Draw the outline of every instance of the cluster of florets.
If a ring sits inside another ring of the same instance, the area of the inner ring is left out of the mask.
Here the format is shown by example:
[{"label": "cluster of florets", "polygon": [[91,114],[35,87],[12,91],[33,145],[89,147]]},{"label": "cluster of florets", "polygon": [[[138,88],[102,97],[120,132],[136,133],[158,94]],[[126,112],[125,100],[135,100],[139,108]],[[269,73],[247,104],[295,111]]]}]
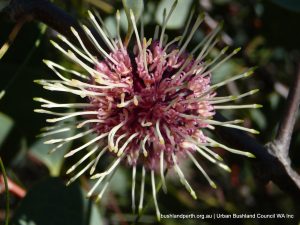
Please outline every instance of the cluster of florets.
[{"label": "cluster of florets", "polygon": [[[203,67],[202,62],[197,62],[183,53],[179,56],[179,49],[175,46],[160,46],[159,41],[144,42],[140,50],[136,46],[133,52],[134,56],[130,57],[126,49],[118,49],[109,56],[119,64],[115,64],[108,59],[98,62],[96,66],[96,70],[107,77],[106,81],[111,85],[112,89],[101,89],[93,88],[89,90],[98,93],[102,96],[90,96],[89,101],[92,107],[88,107],[88,111],[98,111],[98,115],[88,116],[92,121],[100,120],[91,125],[99,134],[108,133],[114,129],[108,138],[110,150],[120,156],[125,152],[130,165],[137,164],[139,156],[147,168],[156,170],[159,166],[158,162],[162,153],[168,167],[173,166],[172,154],[185,153],[194,149],[186,143],[188,138],[200,143],[207,143],[201,129],[208,126],[206,120],[212,118],[214,111],[213,105],[208,101],[215,95],[210,90],[210,74],[203,76]],[[123,140],[128,140],[122,145],[118,144]],[[96,81],[92,78],[91,82],[95,85]]]},{"label": "cluster of florets", "polygon": [[[203,20],[205,16],[199,15],[188,35],[188,29],[193,15],[191,15],[183,35],[168,42],[165,38],[166,25],[175,7],[176,1],[167,15],[165,12],[160,34],[158,25],[153,39],[147,39],[138,33],[134,14],[130,11],[130,19],[133,25],[135,38],[132,49],[122,42],[119,29],[120,16],[117,11],[117,38],[110,37],[99,24],[95,16],[89,11],[90,20],[109,49],[109,53],[101,47],[92,33],[87,27],[82,27],[99,53],[96,57],[87,48],[74,28],[70,28],[82,49],[74,45],[63,36],[57,36],[68,47],[67,51],[57,43],[52,41],[53,45],[71,60],[82,68],[84,72],[69,69],[48,60],[43,60],[61,80],[38,80],[47,90],[72,93],[83,98],[83,102],[69,103],[57,103],[40,98],[35,99],[42,103],[43,108],[70,108],[76,110],[69,112],[55,112],[42,109],[34,111],[59,117],[47,119],[48,123],[59,123],[52,127],[48,127],[44,137],[58,135],[73,128],[78,132],[73,136],[65,138],[55,138],[45,141],[46,144],[56,144],[52,151],[56,151],[69,142],[84,137],[90,137],[89,141],[68,152],[64,157],[69,157],[88,148],[87,153],[66,172],[71,174],[87,161],[90,161],[70,179],[69,183],[75,180],[89,169],[92,179],[98,179],[87,195],[93,195],[97,187],[103,183],[98,199],[102,197],[120,163],[125,160],[132,168],[132,206],[135,210],[136,168],[141,168],[141,184],[139,206],[140,211],[143,205],[146,172],[150,171],[153,197],[158,218],[160,214],[158,207],[156,196],[155,174],[160,174],[163,188],[166,192],[165,173],[167,169],[174,168],[182,183],[195,199],[196,193],[189,184],[179,166],[179,159],[183,156],[190,159],[201,172],[213,188],[217,187],[196,159],[195,152],[225,170],[230,171],[229,167],[222,163],[222,159],[212,148],[217,146],[233,153],[254,157],[251,153],[233,149],[217,142],[205,134],[205,130],[213,130],[215,126],[224,126],[243,130],[253,133],[258,131],[237,125],[241,120],[221,122],[212,119],[216,110],[222,109],[256,108],[260,105],[221,105],[224,103],[253,94],[258,90],[254,90],[237,96],[216,97],[216,89],[238,79],[246,77],[252,74],[252,70],[235,76],[216,84],[211,85],[211,76],[214,70],[239,51],[238,48],[225,57],[224,55],[228,48],[222,49],[217,57],[210,61],[205,60],[207,56],[217,43],[216,36],[220,30],[220,26],[210,32],[194,49],[190,54],[186,50],[187,46]],[[108,169],[101,173],[95,173],[97,165],[100,159],[106,152],[110,152],[115,158]],[[61,71],[68,72],[70,76],[63,76]],[[80,121],[69,120],[76,117],[81,117]]]}]

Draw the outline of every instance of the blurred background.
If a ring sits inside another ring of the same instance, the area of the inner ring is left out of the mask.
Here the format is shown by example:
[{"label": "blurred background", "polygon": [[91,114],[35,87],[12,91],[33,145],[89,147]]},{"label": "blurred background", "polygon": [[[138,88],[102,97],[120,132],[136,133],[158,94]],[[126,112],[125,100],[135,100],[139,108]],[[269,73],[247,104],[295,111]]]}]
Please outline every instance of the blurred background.
[{"label": "blurred background", "polygon": [[[53,73],[42,63],[42,59],[50,59],[64,66],[77,69],[50,45],[49,39],[56,39],[57,32],[38,21],[26,22],[25,19],[14,22],[2,16],[0,20],[0,91],[5,89],[6,93],[0,101],[0,154],[5,166],[10,185],[10,206],[11,224],[29,225],[60,225],[133,224],[135,217],[131,212],[131,170],[124,165],[118,170],[109,189],[100,204],[84,198],[90,183],[88,176],[83,176],[68,188],[64,186],[70,176],[65,175],[66,169],[75,162],[76,158],[64,160],[63,156],[65,152],[72,148],[72,144],[51,155],[48,154],[49,146],[43,145],[43,140],[36,137],[45,125],[45,116],[32,112],[40,106],[33,101],[33,97],[44,97],[59,102],[62,98],[69,99],[70,95],[53,95],[32,82],[36,79],[54,78]],[[182,34],[187,19],[193,7],[198,12],[204,11],[208,15],[205,23],[197,32],[189,46],[190,51],[215,24],[224,21],[224,27],[220,44],[212,53],[211,58],[222,46],[231,45],[230,50],[241,46],[243,51],[227,62],[213,74],[213,83],[217,82],[239,73],[252,66],[259,66],[253,77],[231,84],[219,92],[234,94],[245,92],[259,87],[260,92],[242,101],[249,103],[256,103],[264,105],[263,109],[240,110],[224,112],[225,117],[244,119],[247,127],[255,128],[262,133],[255,136],[263,145],[273,139],[280,120],[289,88],[295,76],[300,58],[300,2],[296,0],[179,0],[179,5],[170,19],[167,33],[171,38]],[[212,189],[197,170],[188,162],[182,162],[182,166],[189,181],[196,191],[199,199],[194,201],[177,179],[172,179],[172,173],[167,177],[168,195],[163,194],[161,190],[158,195],[159,206],[162,214],[203,214],[224,213],[251,214],[255,213],[268,214],[293,214],[295,219],[240,219],[230,220],[162,219],[161,224],[172,225],[183,224],[233,224],[256,225],[271,224],[275,225],[298,224],[300,215],[299,199],[294,199],[270,182],[264,186],[254,178],[254,170],[248,159],[218,150],[232,170],[230,174],[223,172],[210,163],[203,160],[204,167],[217,184],[219,189]],[[121,0],[108,1],[100,0],[54,0],[53,3],[77,19],[85,23],[88,9],[93,8],[99,12],[109,30],[113,33],[116,25],[114,16],[117,9],[121,9],[121,16],[125,16]],[[145,7],[143,15],[145,26],[145,37],[153,37],[155,24],[161,24],[163,8],[170,8],[173,0],[145,0]],[[138,224],[159,224],[156,220],[149,182],[147,182],[145,201],[146,208],[139,220]],[[300,121],[298,120],[295,127],[290,150],[292,166],[300,173]],[[5,207],[4,182],[0,179],[0,221],[4,221]],[[124,37],[127,27],[126,19],[122,19],[121,29]],[[5,5],[5,1],[0,1],[0,11]]]}]

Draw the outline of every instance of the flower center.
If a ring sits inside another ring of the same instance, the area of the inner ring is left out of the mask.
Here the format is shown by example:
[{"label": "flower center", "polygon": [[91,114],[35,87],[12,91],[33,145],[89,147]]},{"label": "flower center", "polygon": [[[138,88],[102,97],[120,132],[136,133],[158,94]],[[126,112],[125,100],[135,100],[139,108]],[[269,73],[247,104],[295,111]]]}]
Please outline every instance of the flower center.
[{"label": "flower center", "polygon": [[[108,59],[100,61],[96,66],[96,70],[101,74],[106,74],[101,83],[105,82],[110,88],[103,89],[99,88],[91,88],[91,91],[99,93],[99,96],[88,97],[91,105],[87,110],[98,111],[98,115],[91,115],[100,121],[91,125],[100,133],[110,132],[109,141],[110,150],[120,155],[125,152],[131,156],[132,163],[136,162],[140,151],[142,151],[145,158],[149,159],[149,166],[153,168],[162,148],[166,153],[167,163],[171,165],[171,152],[176,151],[182,151],[180,145],[186,138],[193,136],[198,140],[205,142],[203,134],[198,129],[207,126],[204,120],[210,118],[215,112],[208,100],[211,94],[210,89],[210,73],[202,77],[202,63],[196,61],[185,53],[180,53],[176,46],[161,47],[157,41],[150,42],[145,42],[141,50],[136,45],[130,57],[127,49],[121,48],[109,55],[117,64]],[[97,80],[93,78],[92,83],[97,86]]]}]

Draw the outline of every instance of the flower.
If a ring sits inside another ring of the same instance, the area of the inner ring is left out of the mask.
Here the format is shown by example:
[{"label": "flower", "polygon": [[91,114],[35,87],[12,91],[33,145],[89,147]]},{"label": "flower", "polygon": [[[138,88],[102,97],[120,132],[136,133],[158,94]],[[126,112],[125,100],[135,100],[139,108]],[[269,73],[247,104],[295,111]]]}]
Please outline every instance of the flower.
[{"label": "flower", "polygon": [[[196,159],[195,155],[198,154],[225,170],[230,171],[229,167],[222,163],[222,158],[211,148],[220,147],[230,152],[250,157],[254,157],[251,153],[233,149],[220,143],[204,134],[207,129],[213,130],[215,126],[221,126],[239,129],[254,133],[258,131],[237,125],[242,120],[236,120],[225,122],[220,122],[213,119],[216,110],[224,109],[256,108],[260,105],[221,105],[228,102],[254,94],[258,90],[254,90],[237,96],[228,96],[218,97],[216,90],[230,82],[249,76],[253,73],[251,69],[239,75],[234,76],[217,84],[211,84],[212,72],[240,50],[236,49],[225,57],[228,47],[221,50],[220,54],[211,61],[206,60],[207,56],[218,41],[216,37],[222,26],[215,29],[189,53],[187,47],[194,34],[204,19],[204,15],[200,14],[188,34],[188,30],[193,15],[191,15],[183,35],[168,42],[165,35],[166,25],[176,5],[176,0],[169,12],[164,14],[164,21],[160,30],[158,26],[152,39],[148,39],[138,32],[134,14],[130,10],[130,19],[133,25],[134,39],[132,48],[121,39],[119,30],[120,16],[117,11],[117,37],[113,38],[107,33],[105,28],[99,24],[93,13],[89,12],[89,18],[106,45],[107,51],[98,42],[90,30],[83,25],[84,31],[100,55],[93,55],[85,45],[75,29],[70,29],[78,41],[80,49],[61,35],[57,35],[64,45],[51,41],[55,47],[74,63],[80,66],[84,72],[72,70],[48,60],[44,60],[45,65],[52,69],[59,79],[53,80],[38,80],[37,83],[41,84],[47,90],[70,93],[81,97],[83,101],[74,103],[57,103],[41,98],[34,99],[42,104],[42,108],[65,108],[74,110],[66,112],[49,111],[44,109],[37,109],[36,112],[50,114],[58,117],[47,119],[49,123],[68,123],[68,119],[79,116],[82,120],[78,122],[72,122],[77,132],[73,137],[50,139],[45,144],[57,144],[53,151],[60,148],[66,143],[84,137],[91,137],[89,141],[67,153],[64,157],[69,157],[88,148],[87,153],[66,172],[71,173],[84,163],[87,164],[69,180],[70,184],[89,169],[92,178],[97,180],[87,195],[92,196],[99,185],[103,183],[98,199],[102,197],[120,163],[126,160],[128,165],[132,167],[132,207],[135,211],[135,196],[137,168],[141,168],[142,174],[139,204],[139,210],[143,209],[143,203],[146,173],[150,172],[152,191],[157,217],[161,218],[156,197],[156,173],[161,177],[163,190],[167,191],[164,170],[174,168],[181,182],[192,196],[196,199],[196,194],[180,169],[179,163],[180,157],[189,158],[205,177],[212,187],[216,188],[215,184],[207,174]],[[95,170],[100,158],[106,153],[111,153],[114,162],[103,172],[97,174]],[[67,131],[61,124],[50,129],[44,136]],[[70,74],[64,76],[62,72]],[[61,46],[67,46],[67,50]]]}]

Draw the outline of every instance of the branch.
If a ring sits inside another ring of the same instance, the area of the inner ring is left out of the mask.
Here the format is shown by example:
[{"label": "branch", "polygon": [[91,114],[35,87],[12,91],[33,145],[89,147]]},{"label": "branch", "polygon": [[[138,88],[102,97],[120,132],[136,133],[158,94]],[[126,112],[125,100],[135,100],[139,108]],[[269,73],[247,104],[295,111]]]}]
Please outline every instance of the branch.
[{"label": "branch", "polygon": [[[25,21],[35,20],[43,23],[52,28],[62,35],[66,37],[72,41],[77,41],[77,40],[71,31],[70,27],[74,27],[80,36],[83,42],[86,46],[91,52],[96,54],[97,52],[82,28],[79,24],[77,20],[55,5],[48,0],[11,0],[8,6],[4,9],[2,13],[13,21],[27,20]],[[99,36],[92,30],[93,34],[97,37]],[[98,37],[99,42],[102,42]]]},{"label": "branch", "polygon": [[[292,170],[289,165],[284,163],[275,156],[270,146],[267,148],[262,145],[256,140],[244,132],[230,128],[222,127],[216,127],[216,130],[222,138],[233,146],[240,149],[246,150],[254,154],[257,158],[250,161],[257,172],[257,176],[259,180],[265,183],[272,180],[279,187],[284,191],[295,197],[300,198],[300,182],[299,175]],[[83,42],[88,46],[92,46],[90,42],[75,19],[70,16],[47,0],[12,0],[4,12],[12,19],[15,20],[22,17],[29,17],[42,22],[51,27],[69,39],[74,39],[74,35],[67,29],[71,26],[75,27],[83,38]],[[299,92],[300,80],[298,75],[296,84],[290,95],[289,100],[287,115],[287,122],[282,121],[281,130],[285,130],[279,134],[280,140],[288,140],[284,142],[289,145],[291,133],[295,118],[296,106],[299,102],[300,95]],[[220,121],[226,121],[222,115],[217,114],[215,118]]]},{"label": "branch", "polygon": [[289,156],[289,149],[292,135],[297,116],[300,102],[300,62],[298,65],[298,70],[293,84],[290,89],[287,100],[287,104],[284,111],[282,119],[280,123],[276,138],[276,139],[266,145],[268,146],[269,152],[275,156],[278,161],[282,164],[286,172],[298,187],[300,190],[300,176],[291,168],[291,164]]},{"label": "branch", "polygon": [[280,124],[275,142],[280,150],[280,153],[284,155],[282,156],[288,157],[288,152],[294,127],[296,120],[299,106],[300,102],[300,63],[299,63],[297,72],[294,83],[290,89],[289,94],[287,99],[287,103],[283,116],[282,120]]},{"label": "branch", "polygon": [[[300,196],[300,179],[298,174],[296,174],[289,166],[289,170],[277,157],[275,157],[272,153],[269,146],[264,146],[259,143],[256,139],[250,136],[246,132],[238,130],[231,128],[216,126],[215,129],[219,136],[229,144],[233,147],[247,151],[252,153],[257,157],[254,159],[249,159],[255,171],[255,174],[259,181],[265,184],[270,181],[273,181],[279,188],[288,193],[292,196],[299,198]],[[215,117],[216,120],[224,122],[229,120],[224,118],[221,114],[217,113]]]}]

